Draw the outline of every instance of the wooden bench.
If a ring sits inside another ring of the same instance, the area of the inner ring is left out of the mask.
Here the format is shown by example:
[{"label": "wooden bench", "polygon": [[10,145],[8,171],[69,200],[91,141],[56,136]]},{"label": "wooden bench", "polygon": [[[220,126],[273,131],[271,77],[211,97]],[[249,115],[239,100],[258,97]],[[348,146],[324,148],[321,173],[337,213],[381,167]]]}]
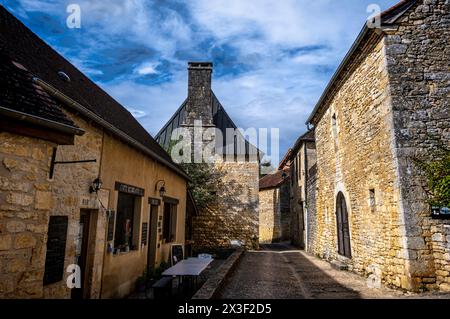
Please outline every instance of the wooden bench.
[{"label": "wooden bench", "polygon": [[172,282],[173,278],[171,277],[163,277],[151,286],[154,292],[154,295],[155,299],[158,299],[166,297],[170,297],[172,293]]}]

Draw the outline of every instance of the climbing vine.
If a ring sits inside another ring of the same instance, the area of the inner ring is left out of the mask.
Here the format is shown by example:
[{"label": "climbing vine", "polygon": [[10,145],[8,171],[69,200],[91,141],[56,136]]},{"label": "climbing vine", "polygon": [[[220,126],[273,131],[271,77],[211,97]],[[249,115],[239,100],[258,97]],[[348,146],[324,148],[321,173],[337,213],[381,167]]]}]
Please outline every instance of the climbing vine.
[{"label": "climbing vine", "polygon": [[437,160],[428,161],[420,159],[414,159],[417,165],[425,176],[426,184],[423,185],[429,199],[428,201],[430,205],[440,207],[450,207],[450,150],[443,145],[439,145],[438,149],[433,156]]},{"label": "climbing vine", "polygon": [[[199,208],[205,208],[214,203],[216,199],[217,189],[221,179],[214,171],[212,165],[205,163],[181,163],[180,165],[190,178],[188,185],[196,204]],[[171,140],[167,152],[171,155],[173,148],[179,140]],[[178,155],[182,156],[181,151]]]}]

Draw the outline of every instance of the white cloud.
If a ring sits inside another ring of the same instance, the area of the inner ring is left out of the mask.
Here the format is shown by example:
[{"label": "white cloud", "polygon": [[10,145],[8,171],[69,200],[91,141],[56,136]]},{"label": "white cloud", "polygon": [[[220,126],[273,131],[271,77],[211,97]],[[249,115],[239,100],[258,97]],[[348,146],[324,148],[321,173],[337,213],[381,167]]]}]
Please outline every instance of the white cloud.
[{"label": "white cloud", "polygon": [[136,73],[140,75],[146,75],[157,74],[159,73],[156,69],[159,63],[155,62],[145,62],[135,68],[134,73]]},{"label": "white cloud", "polygon": [[[227,62],[217,61],[225,72],[220,77],[214,72],[213,85],[214,91],[234,121],[241,127],[277,127],[281,128],[282,145],[281,152],[285,151],[306,128],[304,123],[329,80],[331,70],[335,69],[356,37],[368,14],[365,9],[373,0],[281,0],[191,0],[186,2],[188,13],[176,9],[182,1],[165,2],[145,0],[76,0],[82,10],[83,46],[72,60],[80,69],[90,75],[102,75],[102,70],[92,69],[90,56],[99,52],[99,48],[107,52],[110,47],[119,45],[111,39],[122,39],[152,50],[155,54],[131,66],[129,72],[101,84],[110,94],[128,108],[151,133],[155,134],[171,116],[187,96],[187,76],[186,63],[191,54],[209,59],[214,48],[226,47],[222,58]],[[72,1],[66,0],[19,0],[26,12],[39,11],[66,17],[65,5]],[[155,84],[135,83],[138,77],[158,73],[171,75],[170,82]],[[398,0],[378,0],[383,9],[395,4]],[[168,61],[170,69],[164,64],[158,64],[158,59]],[[227,70],[237,67],[238,71],[230,74]],[[65,48],[59,48],[63,53]]]}]

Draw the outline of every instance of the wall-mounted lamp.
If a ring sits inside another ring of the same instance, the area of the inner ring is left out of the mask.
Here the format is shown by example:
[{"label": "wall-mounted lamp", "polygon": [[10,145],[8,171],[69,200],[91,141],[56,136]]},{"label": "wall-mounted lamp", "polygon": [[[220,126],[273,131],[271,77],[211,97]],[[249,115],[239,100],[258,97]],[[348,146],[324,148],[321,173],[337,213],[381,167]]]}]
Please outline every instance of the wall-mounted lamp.
[{"label": "wall-mounted lamp", "polygon": [[96,178],[92,183],[89,190],[90,193],[98,193],[102,186],[102,182],[100,178]]},{"label": "wall-mounted lamp", "polygon": [[166,192],[165,185],[165,181],[163,180],[159,180],[158,182],[157,180],[155,187],[155,191],[158,191],[158,185],[161,181],[162,183],[162,184],[160,188],[159,187],[159,191],[160,197],[164,197],[164,196]]}]

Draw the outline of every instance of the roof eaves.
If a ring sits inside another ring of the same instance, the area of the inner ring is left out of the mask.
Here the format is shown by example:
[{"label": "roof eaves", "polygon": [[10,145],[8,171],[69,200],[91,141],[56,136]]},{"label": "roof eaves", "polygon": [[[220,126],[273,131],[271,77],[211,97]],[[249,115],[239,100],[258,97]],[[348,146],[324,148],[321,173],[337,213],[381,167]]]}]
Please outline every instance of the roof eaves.
[{"label": "roof eaves", "polygon": [[[311,114],[308,118],[306,124],[313,124],[312,121],[331,90],[334,86],[338,79],[340,74],[347,65],[353,55],[359,47],[362,41],[371,29],[368,28],[367,23],[365,23],[357,38],[346,55],[331,79],[313,110]],[[417,0],[403,0],[397,4],[382,13],[381,14],[382,24],[392,24],[408,10],[415,4],[416,4]]]},{"label": "roof eaves", "polygon": [[189,176],[179,167],[174,163],[172,163],[163,158],[144,145],[139,142],[110,123],[88,109],[64,94],[55,88],[51,85],[40,79],[35,77],[33,80],[51,95],[60,100],[70,107],[92,120],[117,136],[121,138],[131,145],[142,151],[154,159],[172,169],[185,179],[190,181]]},{"label": "roof eaves", "polygon": [[0,114],[15,119],[27,122],[58,131],[62,133],[69,134],[77,135],[82,136],[85,132],[84,130],[74,126],[72,126],[48,119],[47,119],[33,115],[3,107],[0,106]]}]

